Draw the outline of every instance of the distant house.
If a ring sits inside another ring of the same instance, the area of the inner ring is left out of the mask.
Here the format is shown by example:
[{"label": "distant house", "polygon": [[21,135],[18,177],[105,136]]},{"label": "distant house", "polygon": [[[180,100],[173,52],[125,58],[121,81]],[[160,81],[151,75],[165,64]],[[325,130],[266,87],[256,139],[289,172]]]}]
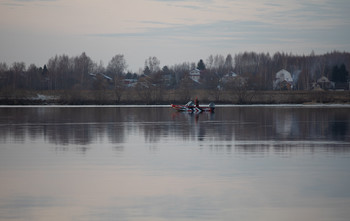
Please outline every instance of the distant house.
[{"label": "distant house", "polygon": [[287,71],[283,69],[276,73],[276,75],[275,79],[273,83],[273,89],[276,90],[289,90],[293,89],[293,79],[290,73]]},{"label": "distant house", "polygon": [[136,86],[137,82],[137,79],[124,79],[123,82],[126,88],[127,87],[132,87]]},{"label": "distant house", "polygon": [[194,81],[197,83],[199,83],[200,79],[201,73],[199,69],[195,69],[193,70],[189,73],[189,77]]},{"label": "distant house", "polygon": [[170,86],[172,81],[173,81],[174,76],[170,73],[165,73],[167,74],[163,74],[162,77],[163,84],[167,87],[168,87]]},{"label": "distant house", "polygon": [[230,72],[228,73],[222,77],[221,82],[224,83],[225,83],[236,78],[238,75],[234,72]]},{"label": "distant house", "polygon": [[102,77],[102,78],[106,79],[107,81],[112,82],[113,79],[110,77],[104,74],[100,73],[95,74],[91,73],[88,75],[93,78],[95,81],[97,77],[97,75],[103,76]]},{"label": "distant house", "polygon": [[314,83],[313,88],[320,88],[324,90],[334,89],[335,87],[335,83],[329,80],[327,77],[324,76],[320,78],[315,82],[317,83]]}]

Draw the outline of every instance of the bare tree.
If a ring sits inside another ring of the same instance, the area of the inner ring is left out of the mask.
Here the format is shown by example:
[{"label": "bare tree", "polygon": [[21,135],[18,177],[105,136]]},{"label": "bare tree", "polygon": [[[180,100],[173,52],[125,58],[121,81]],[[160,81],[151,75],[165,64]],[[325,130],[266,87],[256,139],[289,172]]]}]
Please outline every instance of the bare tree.
[{"label": "bare tree", "polygon": [[148,67],[151,74],[160,71],[160,62],[158,58],[154,56],[152,57],[150,56],[149,58],[145,60],[145,68]]},{"label": "bare tree", "polygon": [[225,59],[223,55],[216,55],[214,58],[214,67],[215,71],[219,76],[223,76],[225,71],[224,72]]},{"label": "bare tree", "polygon": [[225,86],[225,89],[231,93],[236,100],[237,103],[241,104],[245,104],[251,102],[251,99],[254,97],[255,93],[251,91],[249,91],[248,79],[243,77],[239,76],[228,81]]},{"label": "bare tree", "polygon": [[147,76],[144,76],[140,78],[136,86],[136,91],[140,99],[147,104],[150,104],[152,101],[152,89],[153,85],[152,84],[149,80]]},{"label": "bare tree", "polygon": [[38,69],[35,64],[32,64],[28,67],[26,77],[26,89],[39,89],[38,84],[40,81],[39,67]]},{"label": "bare tree", "polygon": [[63,54],[63,55],[58,56],[57,54],[55,57],[49,59],[47,66],[49,71],[48,88],[53,90],[60,89],[67,89],[74,85],[74,81],[73,81],[71,73],[73,72],[72,67],[72,63],[69,57],[68,56]]},{"label": "bare tree", "polygon": [[224,72],[228,73],[229,72],[233,70],[233,59],[231,55],[232,54],[228,54],[225,60],[224,67]]},{"label": "bare tree", "polygon": [[106,78],[104,78],[104,76],[100,74],[97,74],[96,77],[95,81],[93,83],[93,89],[95,90],[94,95],[97,103],[98,101],[101,104],[106,100],[105,91],[107,87],[107,83],[108,85]]},{"label": "bare tree", "polygon": [[222,96],[222,91],[219,85],[220,85],[220,77],[216,72],[207,70],[203,72],[202,73],[201,78],[202,86],[204,89],[208,89],[206,91],[209,96],[214,98],[216,101],[220,100],[221,94]]},{"label": "bare tree", "polygon": [[24,62],[14,62],[11,67],[10,70],[12,73],[12,85],[13,89],[16,89],[20,87],[21,79],[20,80],[22,73],[23,75],[26,67],[26,66]]},{"label": "bare tree", "polygon": [[107,67],[107,72],[112,76],[114,84],[114,91],[116,99],[116,102],[119,103],[122,95],[125,89],[123,79],[124,81],[124,79],[123,75],[127,67],[126,61],[123,54],[117,54],[112,58]]},{"label": "bare tree", "polygon": [[107,72],[113,76],[113,78],[116,76],[121,76],[125,71],[127,67],[126,61],[124,57],[125,56],[121,54],[117,54],[112,58],[107,67]]},{"label": "bare tree", "polygon": [[0,62],[0,73],[2,73],[6,71],[8,71],[8,67],[6,63],[4,62]]},{"label": "bare tree", "polygon": [[8,78],[9,76],[8,71],[8,67],[6,63],[0,62],[0,90],[9,85],[8,80],[9,80]]},{"label": "bare tree", "polygon": [[206,62],[206,66],[208,70],[211,70],[213,67],[214,59],[213,55],[211,55],[207,58]]},{"label": "bare tree", "polygon": [[86,80],[89,74],[93,72],[93,62],[90,57],[88,57],[84,52],[79,56],[74,58],[74,72],[73,72],[76,77],[78,77],[79,80],[77,81],[79,82],[81,87],[86,87]]},{"label": "bare tree", "polygon": [[116,98],[115,102],[118,104],[121,100],[121,98],[124,93],[126,88],[124,84],[124,77],[121,75],[119,75],[114,78],[114,88],[115,100]]},{"label": "bare tree", "polygon": [[192,90],[193,86],[193,80],[190,78],[188,73],[186,73],[182,79],[180,84],[179,91],[180,98],[184,101],[187,101],[191,99]]},{"label": "bare tree", "polygon": [[183,76],[191,71],[191,64],[187,62],[188,63],[184,62],[185,63],[175,65],[171,68],[175,74],[175,83],[177,87],[178,87],[180,83]]}]

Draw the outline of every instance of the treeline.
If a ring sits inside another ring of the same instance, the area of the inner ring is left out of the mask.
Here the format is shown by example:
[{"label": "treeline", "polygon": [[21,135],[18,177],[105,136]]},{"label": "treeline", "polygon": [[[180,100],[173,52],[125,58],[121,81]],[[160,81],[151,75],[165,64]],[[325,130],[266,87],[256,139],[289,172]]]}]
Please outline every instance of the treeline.
[{"label": "treeline", "polygon": [[[333,81],[346,84],[349,79],[348,71],[350,67],[350,53],[333,51],[334,52],[316,56],[313,52],[308,55],[296,55],[278,52],[272,55],[265,53],[246,52],[233,55],[210,55],[207,59],[202,59],[197,62],[186,62],[169,66],[160,67],[159,58],[153,57],[146,58],[142,73],[133,73],[128,70],[127,62],[122,54],[118,54],[111,58],[107,66],[96,62],[84,53],[78,56],[70,57],[66,55],[57,55],[49,59],[47,63],[41,67],[32,64],[28,66],[23,62],[15,62],[9,65],[0,61],[0,93],[12,93],[17,90],[33,90],[37,91],[44,90],[72,90],[76,91],[91,90],[99,91],[101,98],[104,90],[109,90],[114,92],[117,103],[125,91],[133,89],[142,100],[156,100],[160,98],[165,90],[178,90],[185,99],[191,97],[192,88],[210,90],[215,99],[219,99],[220,93],[225,90],[237,94],[250,90],[273,90],[273,83],[279,70],[284,69],[292,74],[294,82],[293,90],[311,90],[313,82],[324,76]],[[200,79],[195,82],[191,76],[191,72],[195,69],[200,70]]]}]

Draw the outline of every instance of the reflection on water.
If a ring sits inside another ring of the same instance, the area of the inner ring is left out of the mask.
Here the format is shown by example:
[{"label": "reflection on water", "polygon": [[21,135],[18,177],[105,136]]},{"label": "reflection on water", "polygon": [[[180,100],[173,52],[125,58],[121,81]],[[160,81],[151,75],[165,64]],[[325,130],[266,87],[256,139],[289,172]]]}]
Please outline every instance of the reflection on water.
[{"label": "reflection on water", "polygon": [[279,147],[288,146],[291,142],[296,141],[301,145],[306,142],[307,146],[322,142],[339,145],[350,143],[350,121],[349,108],[332,108],[270,107],[226,107],[218,108],[216,114],[206,114],[194,115],[174,112],[168,108],[103,107],[86,107],[62,108],[58,107],[52,108],[0,108],[0,141],[6,142],[7,138],[14,142],[24,143],[28,140],[43,139],[50,143],[61,145],[77,144],[82,145],[89,145],[101,139],[107,138],[108,142],[117,144],[124,143],[130,136],[142,134],[145,142],[156,143],[169,138],[179,140],[197,140],[204,144],[215,141],[224,142],[237,146],[266,146],[267,144]]},{"label": "reflection on water", "polygon": [[218,107],[215,114],[187,114],[175,112],[168,107],[4,107],[0,108],[0,220],[270,220],[349,220],[350,195],[348,189],[350,185],[350,107],[318,106],[232,106]]}]

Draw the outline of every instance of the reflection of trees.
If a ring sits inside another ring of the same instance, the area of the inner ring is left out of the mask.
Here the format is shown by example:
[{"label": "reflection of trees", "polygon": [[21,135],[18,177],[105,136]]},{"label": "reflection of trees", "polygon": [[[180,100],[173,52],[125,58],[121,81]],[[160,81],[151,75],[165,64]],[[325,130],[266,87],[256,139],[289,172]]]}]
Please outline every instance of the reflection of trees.
[{"label": "reflection of trees", "polygon": [[[219,115],[219,107],[216,115],[227,116],[230,118],[225,121],[232,121],[231,127],[232,125],[236,141],[237,140],[273,140],[277,141],[294,140],[305,140],[309,141],[330,140],[330,135],[335,133],[342,136],[343,140],[350,140],[348,127],[350,120],[347,108],[305,108],[291,107],[287,108],[281,107],[248,107],[239,107],[225,110],[224,108]],[[334,130],[334,122],[338,122],[335,127],[339,130]],[[224,121],[224,119],[217,119],[215,120]]]},{"label": "reflection of trees", "polygon": [[124,131],[120,124],[122,116],[119,108],[103,108],[81,107],[72,108],[60,107],[41,107],[35,108],[4,108],[0,109],[1,116],[7,116],[7,120],[0,122],[5,125],[0,128],[0,135],[1,139],[6,139],[6,137],[16,137],[17,133],[21,135],[23,141],[27,135],[28,138],[33,140],[42,138],[50,143],[61,145],[75,144],[82,145],[87,145],[101,137],[107,135],[109,140],[114,143],[122,142],[124,138]]},{"label": "reflection of trees", "polygon": [[[318,148],[312,146],[312,142],[316,143],[324,141],[328,142],[325,147],[332,149],[329,145],[334,141],[350,142],[350,117],[348,113],[348,108],[336,108],[264,107],[239,106],[235,107],[216,108],[216,114],[198,114],[177,113],[169,108],[141,107],[54,107],[0,108],[0,141],[9,142],[18,142],[25,143],[27,138],[32,140],[41,139],[47,142],[63,146],[72,144],[85,146],[91,144],[106,141],[117,145],[124,143],[129,135],[144,136],[145,142],[150,143],[159,143],[170,138],[172,143],[177,140],[195,142],[217,148],[237,148],[244,151],[260,152],[272,147],[275,151],[289,151],[294,147],[304,148],[306,143],[307,147]],[[292,141],[301,143],[287,144]]]},{"label": "reflection of trees", "polygon": [[347,140],[345,139],[349,138],[349,127],[348,122],[344,121],[348,115],[348,113],[346,116],[345,112],[343,115],[339,115],[335,116],[333,121],[331,122],[331,126],[330,128],[332,136],[335,140]]},{"label": "reflection of trees", "polygon": [[[347,108],[328,108],[324,107],[320,108],[310,107],[260,107],[239,106],[228,108],[217,108],[214,119],[209,120],[205,115],[200,115],[198,122],[189,121],[180,125],[182,134],[177,134],[177,136],[183,139],[193,136],[197,136],[198,140],[209,145],[218,148],[226,148],[232,143],[236,149],[251,152],[263,152],[272,149],[277,152],[290,151],[294,148],[302,149],[304,148],[313,149],[321,146],[330,151],[343,150],[350,140],[349,128],[350,120]],[[347,143],[337,143],[337,141],[344,141]]]}]

